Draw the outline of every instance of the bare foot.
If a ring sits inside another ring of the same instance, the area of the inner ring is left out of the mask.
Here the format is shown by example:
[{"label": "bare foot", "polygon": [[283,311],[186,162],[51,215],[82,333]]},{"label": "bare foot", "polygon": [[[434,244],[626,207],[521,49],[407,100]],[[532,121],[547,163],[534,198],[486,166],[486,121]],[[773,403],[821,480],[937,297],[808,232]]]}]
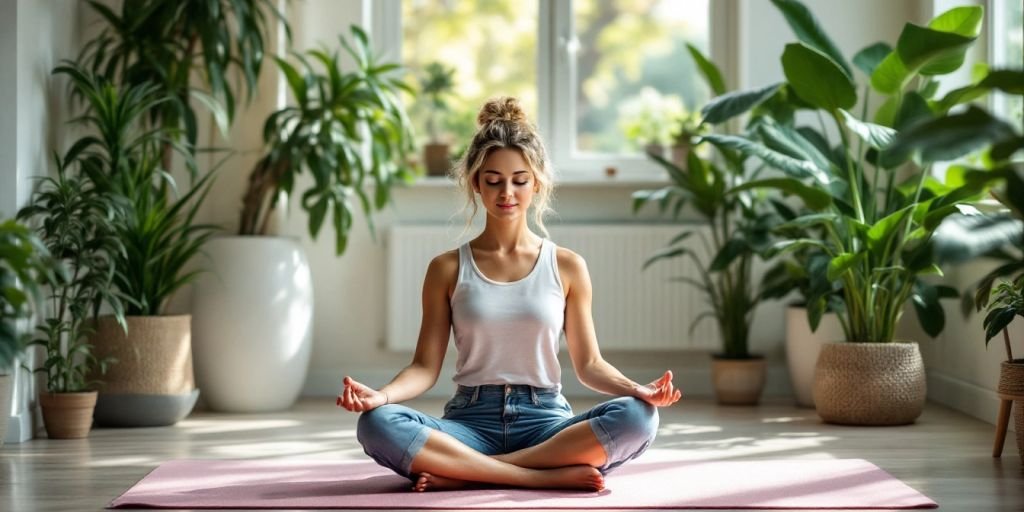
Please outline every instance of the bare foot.
[{"label": "bare foot", "polygon": [[558,489],[576,489],[594,491],[604,490],[604,482],[603,475],[594,467],[582,465],[559,468],[540,470],[536,481],[532,482],[531,487]]},{"label": "bare foot", "polygon": [[445,490],[452,490],[461,489],[466,487],[471,483],[461,480],[452,479],[424,472],[420,474],[416,482],[413,486],[412,490],[419,492]]}]

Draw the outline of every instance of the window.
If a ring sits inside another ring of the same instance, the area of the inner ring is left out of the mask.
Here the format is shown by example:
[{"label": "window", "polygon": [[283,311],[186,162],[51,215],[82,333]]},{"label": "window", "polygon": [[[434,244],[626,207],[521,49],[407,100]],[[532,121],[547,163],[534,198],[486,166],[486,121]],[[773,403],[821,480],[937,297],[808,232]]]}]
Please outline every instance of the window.
[{"label": "window", "polygon": [[[988,9],[990,16],[989,24],[991,28],[990,53],[990,62],[993,68],[1008,68],[1021,69],[1024,65],[1024,6],[1020,0],[992,0],[989,4]],[[1024,101],[1020,96],[995,93],[992,97],[992,108],[999,116],[1012,120],[1019,129],[1024,127]]]},{"label": "window", "polygon": [[[417,84],[425,66],[434,61],[454,69],[455,93],[451,113],[440,123],[457,153],[463,149],[475,129],[475,115],[480,105],[492,95],[507,94],[518,96],[546,139],[551,157],[563,181],[603,181],[610,167],[619,178],[662,180],[665,173],[643,154],[649,143],[671,145],[673,133],[688,113],[697,112],[710,96],[685,47],[689,42],[714,59],[728,77],[730,68],[711,42],[712,18],[722,18],[725,3],[706,0],[605,0],[539,1],[507,0],[390,0],[373,2],[374,29],[379,36],[374,39],[388,55],[399,55],[411,74],[409,83]],[[409,109],[422,143],[428,139],[427,120],[430,109],[419,101]]]}]

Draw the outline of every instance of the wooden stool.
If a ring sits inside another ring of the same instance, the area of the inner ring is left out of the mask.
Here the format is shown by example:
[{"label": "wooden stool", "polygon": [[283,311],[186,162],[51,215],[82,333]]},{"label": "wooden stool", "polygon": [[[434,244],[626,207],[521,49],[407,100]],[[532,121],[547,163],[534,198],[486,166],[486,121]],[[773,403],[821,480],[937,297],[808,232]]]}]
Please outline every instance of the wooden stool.
[{"label": "wooden stool", "polygon": [[1000,400],[1000,404],[998,418],[996,424],[996,433],[992,456],[997,458],[1001,456],[1009,422],[1011,409],[1014,400],[1024,400],[1024,395],[1013,395],[998,393]]}]

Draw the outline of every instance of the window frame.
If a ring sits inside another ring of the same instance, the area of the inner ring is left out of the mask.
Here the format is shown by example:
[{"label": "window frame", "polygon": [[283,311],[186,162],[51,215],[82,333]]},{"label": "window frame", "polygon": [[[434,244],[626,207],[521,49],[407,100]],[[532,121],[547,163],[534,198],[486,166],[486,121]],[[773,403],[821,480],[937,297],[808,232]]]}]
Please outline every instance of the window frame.
[{"label": "window frame", "polygon": [[[986,16],[985,23],[987,27],[988,36],[986,40],[986,61],[990,68],[997,69],[1005,68],[1013,66],[1007,60],[1002,29],[1007,25],[1004,21],[1007,15],[1008,2],[1015,0],[985,0]],[[1001,118],[1009,118],[1009,107],[1008,96],[994,91],[988,95],[988,106],[993,113]]]},{"label": "window frame", "polygon": [[[575,60],[571,58],[571,45],[574,41],[572,1],[538,0],[537,79],[538,114],[535,122],[545,140],[558,181],[574,183],[666,182],[667,178],[663,170],[650,159],[640,155],[581,153],[576,150],[575,101]],[[736,86],[739,82],[739,52],[741,41],[739,0],[709,0],[709,56],[721,69],[727,83]],[[375,49],[388,60],[401,59],[401,0],[377,0],[372,3],[370,23]]]}]

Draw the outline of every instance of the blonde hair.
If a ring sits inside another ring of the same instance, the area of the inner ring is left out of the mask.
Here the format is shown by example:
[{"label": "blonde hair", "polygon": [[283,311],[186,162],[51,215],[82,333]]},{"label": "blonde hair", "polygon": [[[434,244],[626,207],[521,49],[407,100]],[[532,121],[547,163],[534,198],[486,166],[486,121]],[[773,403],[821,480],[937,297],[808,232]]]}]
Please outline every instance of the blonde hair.
[{"label": "blonde hair", "polygon": [[466,224],[463,234],[469,229],[478,210],[473,184],[478,179],[479,171],[487,157],[496,149],[506,148],[519,150],[529,166],[538,187],[531,206],[533,223],[546,237],[550,237],[542,218],[552,210],[550,205],[553,194],[554,178],[551,164],[548,159],[546,150],[535,126],[529,122],[517,99],[513,97],[499,97],[488,100],[483,106],[477,116],[478,129],[470,144],[451,172],[452,177],[466,196],[466,203],[461,211],[466,214]]}]

